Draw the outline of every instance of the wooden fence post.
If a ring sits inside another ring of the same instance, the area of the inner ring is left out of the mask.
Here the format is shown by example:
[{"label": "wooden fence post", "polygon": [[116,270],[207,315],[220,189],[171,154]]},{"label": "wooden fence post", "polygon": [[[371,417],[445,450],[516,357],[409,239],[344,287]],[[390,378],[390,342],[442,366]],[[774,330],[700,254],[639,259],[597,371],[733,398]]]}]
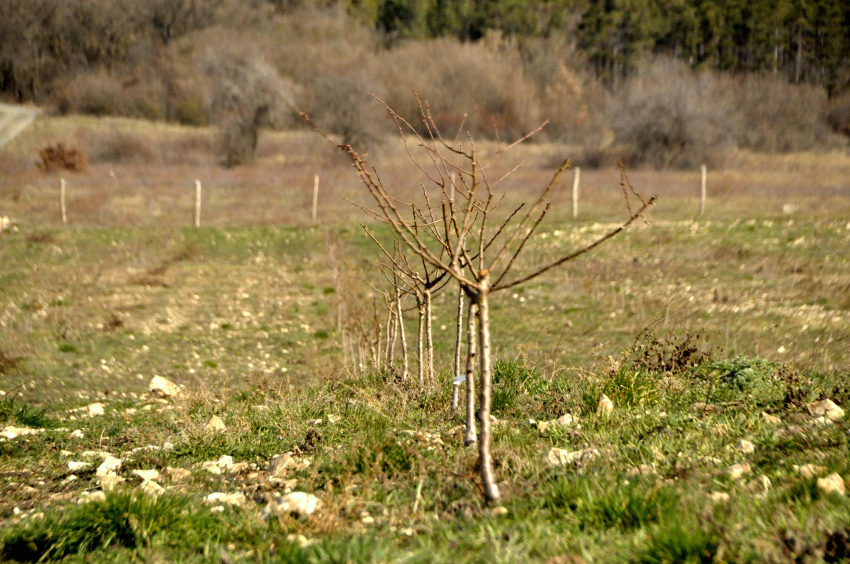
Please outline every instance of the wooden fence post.
[{"label": "wooden fence post", "polygon": [[318,202],[319,180],[319,175],[315,175],[314,180],[313,199],[312,212],[311,219],[312,217],[312,222],[314,225],[317,221],[317,206]]},{"label": "wooden fence post", "polygon": [[699,215],[703,214],[705,210],[706,197],[707,171],[706,165],[702,164],[700,168],[701,168],[701,190],[700,194]]},{"label": "wooden fence post", "polygon": [[63,225],[67,225],[66,204],[66,182],[64,178],[60,178],[60,201],[61,213]]},{"label": "wooden fence post", "polygon": [[195,179],[195,186],[196,189],[195,194],[195,209],[194,224],[196,228],[200,226],[201,209],[202,191],[202,186],[200,180]]},{"label": "wooden fence post", "polygon": [[576,219],[578,214],[578,194],[580,178],[580,174],[581,168],[577,166],[574,170],[574,176],[572,190],[572,213],[573,219]]}]

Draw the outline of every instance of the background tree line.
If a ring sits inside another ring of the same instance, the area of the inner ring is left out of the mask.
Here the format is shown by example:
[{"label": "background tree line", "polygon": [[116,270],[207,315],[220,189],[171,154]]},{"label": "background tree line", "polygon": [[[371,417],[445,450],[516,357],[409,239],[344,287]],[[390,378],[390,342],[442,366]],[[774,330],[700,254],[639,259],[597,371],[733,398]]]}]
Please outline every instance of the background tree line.
[{"label": "background tree line", "polygon": [[381,31],[390,36],[421,38],[451,35],[463,40],[475,41],[495,29],[515,38],[542,37],[575,30],[580,46],[588,56],[595,74],[613,85],[634,71],[639,60],[648,52],[666,54],[697,68],[709,68],[722,71],[781,73],[794,82],[809,82],[825,86],[830,93],[847,88],[850,77],[850,3],[840,0],[545,0],[350,0],[351,6]]},{"label": "background tree line", "polygon": [[256,147],[258,127],[290,127],[298,123],[295,110],[307,110],[326,129],[356,143],[375,143],[387,130],[382,118],[369,108],[367,92],[375,92],[413,120],[418,109],[408,96],[413,86],[430,101],[437,124],[450,129],[463,122],[478,135],[493,135],[493,119],[502,134],[524,135],[545,119],[552,120],[545,137],[586,146],[585,166],[610,160],[607,151],[616,144],[618,154],[660,166],[686,166],[733,146],[766,151],[789,151],[843,145],[850,130],[850,25],[850,4],[837,0],[487,0],[149,0],[0,0],[0,98],[50,105],[60,112],[131,116],[200,125],[218,123],[237,150],[224,156],[231,165],[248,160]]}]

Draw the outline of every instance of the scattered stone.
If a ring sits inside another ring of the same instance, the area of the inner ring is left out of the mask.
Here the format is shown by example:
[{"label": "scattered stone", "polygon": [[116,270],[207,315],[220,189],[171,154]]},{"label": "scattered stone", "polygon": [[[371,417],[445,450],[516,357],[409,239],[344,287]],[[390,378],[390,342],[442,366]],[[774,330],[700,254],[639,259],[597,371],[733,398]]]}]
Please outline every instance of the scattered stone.
[{"label": "scattered stone", "polygon": [[401,528],[400,533],[405,536],[410,537],[415,536],[416,532],[412,527],[408,527],[403,529],[402,530]]},{"label": "scattered stone", "polygon": [[11,425],[3,428],[2,432],[0,432],[0,436],[9,440],[22,436],[41,433],[44,429],[34,429],[23,427],[16,427]]},{"label": "scattered stone", "polygon": [[62,486],[76,481],[78,478],[76,475],[72,474],[68,476],[61,482]]},{"label": "scattered stone", "polygon": [[333,414],[331,414],[327,416],[328,422],[331,424],[335,424],[341,420],[340,416]]},{"label": "scattered stone", "polygon": [[136,469],[131,472],[131,474],[140,478],[144,482],[152,480],[158,480],[160,477],[160,473],[156,469],[144,470],[140,469]]},{"label": "scattered stone", "polygon": [[826,416],[819,416],[821,417],[816,417],[811,421],[812,425],[817,426],[828,426],[834,424],[833,420],[830,419]]},{"label": "scattered stone", "polygon": [[804,424],[809,424],[813,421],[814,417],[807,413],[798,412],[800,413],[792,413],[788,414],[787,419],[792,423],[803,425]]},{"label": "scattered stone", "polygon": [[202,463],[202,469],[203,469],[213,474],[220,474],[228,467],[233,464],[233,458],[227,455],[223,455],[217,460],[213,461],[209,461]]},{"label": "scattered stone", "polygon": [[139,452],[146,451],[157,451],[161,450],[168,451],[172,450],[175,446],[169,442],[165,442],[162,446],[154,445],[149,445],[142,447],[136,447],[130,450],[130,454],[135,454]]},{"label": "scattered stone", "polygon": [[69,471],[73,472],[83,470],[91,465],[89,462],[79,461],[69,461],[67,463]]},{"label": "scattered stone", "polygon": [[567,427],[573,424],[574,420],[571,414],[567,413],[559,418],[543,422],[536,422],[532,419],[529,420],[531,425],[537,427],[539,433],[544,434],[551,428],[563,427]]},{"label": "scattered stone", "polygon": [[322,425],[323,421],[323,419],[319,418],[321,419],[314,419],[308,420],[306,421],[307,425],[312,426],[318,426]]},{"label": "scattered stone", "polygon": [[763,492],[762,495],[766,496],[768,493],[772,485],[771,480],[767,476],[763,475],[757,480],[761,483]]},{"label": "scattered stone", "polygon": [[316,541],[310,540],[300,534],[296,534],[292,533],[287,535],[287,541],[294,544],[298,544],[302,548],[308,547]]},{"label": "scattered stone", "polygon": [[77,502],[79,504],[91,502],[96,501],[106,501],[106,496],[105,492],[101,491],[87,491],[83,492]]},{"label": "scattered stone", "polygon": [[84,451],[79,455],[85,458],[98,458],[105,459],[109,457],[113,457],[113,454],[103,451]]},{"label": "scattered stone", "polygon": [[211,507],[210,510],[213,513],[219,513],[224,511],[225,510],[224,506],[219,505],[217,506]]},{"label": "scattered stone", "polygon": [[9,231],[17,231],[17,227],[15,225],[14,221],[11,217],[7,216],[2,216],[0,219],[0,232]]},{"label": "scattered stone", "polygon": [[608,416],[612,414],[614,409],[614,405],[607,395],[603,394],[600,399],[596,412],[597,416]]},{"label": "scattered stone", "polygon": [[270,477],[274,478],[278,478],[286,472],[287,468],[294,465],[294,460],[288,452],[272,459],[267,468],[267,471]]},{"label": "scattered stone", "polygon": [[77,429],[76,430],[75,430],[69,435],[69,439],[80,439],[84,438],[84,434],[81,430]]},{"label": "scattered stone", "polygon": [[366,514],[365,515],[361,515],[361,523],[366,525],[370,525],[374,524],[375,520],[368,512],[362,512]]},{"label": "scattered stone", "polygon": [[569,451],[565,449],[551,448],[547,455],[547,459],[548,463],[554,466],[566,466],[589,461],[595,458],[600,454],[598,450],[593,448],[589,448],[576,451]]},{"label": "scattered stone", "polygon": [[832,421],[834,421],[842,419],[844,415],[844,410],[829,399],[826,399],[821,401],[811,403],[807,405],[807,409],[812,416],[817,417],[823,416]]},{"label": "scattered stone", "polygon": [[827,470],[828,469],[822,466],[808,463],[800,466],[794,465],[793,468],[800,476],[806,479],[811,479],[815,477],[826,473]]},{"label": "scattered stone", "polygon": [[322,500],[311,494],[303,492],[292,492],[283,496],[280,500],[270,502],[265,508],[262,513],[262,518],[266,521],[272,514],[279,515],[283,513],[304,516],[309,516],[322,507]]},{"label": "scattered stone", "polygon": [[749,441],[743,439],[736,445],[735,449],[738,451],[746,454],[755,452],[755,448],[753,444]]},{"label": "scattered stone", "polygon": [[270,478],[268,481],[270,485],[277,486],[282,489],[283,493],[288,493],[292,492],[297,485],[298,481],[299,480],[295,479],[283,480],[278,478]]},{"label": "scattered stone", "polygon": [[705,414],[711,414],[720,412],[720,408],[715,405],[702,402],[698,402],[693,405],[693,410],[698,413]]},{"label": "scattered stone", "polygon": [[154,376],[151,380],[148,387],[148,391],[153,395],[164,399],[178,397],[181,395],[181,391],[179,387],[169,380],[160,376]]},{"label": "scattered stone", "polygon": [[492,507],[491,514],[494,516],[505,516],[509,514],[509,513],[508,509],[502,506],[498,506],[493,508]]},{"label": "scattered stone", "polygon": [[241,462],[237,463],[233,463],[227,466],[224,470],[229,474],[237,474],[250,469],[255,469],[256,465],[246,462]]},{"label": "scattered stone", "polygon": [[96,474],[97,477],[101,477],[116,473],[122,464],[122,460],[114,457],[110,455],[108,455],[97,469]]},{"label": "scattered stone", "polygon": [[843,478],[837,473],[832,473],[824,478],[818,478],[817,483],[817,487],[823,492],[828,495],[831,494],[836,494],[840,496],[845,496],[845,484]]},{"label": "scattered stone", "polygon": [[104,415],[105,411],[103,403],[93,403],[85,407],[84,410],[87,414],[90,417]]},{"label": "scattered stone", "polygon": [[751,472],[751,468],[748,462],[737,464],[732,465],[727,468],[726,473],[733,479],[738,479]]},{"label": "scattered stone", "polygon": [[784,427],[777,430],[777,435],[781,437],[787,437],[805,434],[805,430],[801,427],[796,425],[788,425]]},{"label": "scattered stone", "polygon": [[782,422],[780,418],[776,417],[765,412],[762,412],[761,415],[765,422],[772,425],[780,425]]},{"label": "scattered stone", "polygon": [[730,498],[729,494],[724,492],[712,492],[709,496],[712,502],[717,503],[729,502]]},{"label": "scattered stone", "polygon": [[628,475],[632,477],[643,476],[647,476],[656,474],[656,468],[654,464],[640,464],[640,465],[629,470]]},{"label": "scattered stone", "polygon": [[232,493],[216,492],[211,494],[210,494],[204,499],[204,503],[211,505],[218,504],[225,504],[238,507],[243,506],[247,501],[246,496],[240,492]]},{"label": "scattered stone", "polygon": [[204,427],[204,431],[208,433],[220,433],[226,431],[226,427],[223,421],[217,415],[213,415],[209,421]]},{"label": "scattered stone", "polygon": [[191,473],[188,469],[180,468],[175,468],[169,467],[165,469],[165,474],[169,476],[173,482],[181,482],[187,480],[191,478]]},{"label": "scattered stone", "polygon": [[106,492],[111,491],[120,484],[125,482],[124,478],[115,474],[111,474],[103,476],[98,480],[102,490]]},{"label": "scattered stone", "polygon": [[151,496],[156,497],[164,493],[165,493],[165,489],[156,482],[152,480],[147,480],[142,483],[138,488],[144,493]]}]

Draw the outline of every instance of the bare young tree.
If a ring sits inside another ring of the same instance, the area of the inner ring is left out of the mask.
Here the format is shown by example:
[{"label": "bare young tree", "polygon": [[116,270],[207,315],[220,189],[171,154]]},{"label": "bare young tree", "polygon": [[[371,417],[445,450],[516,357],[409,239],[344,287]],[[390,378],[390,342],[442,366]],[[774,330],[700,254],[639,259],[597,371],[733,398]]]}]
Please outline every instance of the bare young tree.
[{"label": "bare young tree", "polygon": [[[491,407],[493,370],[491,336],[490,295],[494,292],[518,286],[590,251],[622,232],[644,214],[655,203],[655,197],[646,200],[623,183],[629,217],[621,224],[592,243],[517,277],[510,276],[518,258],[550,208],[548,198],[561,176],[571,165],[567,158],[524,215],[504,229],[510,219],[499,227],[493,238],[488,235],[497,205],[493,190],[509,173],[494,182],[488,178],[487,171],[509,149],[537,132],[540,128],[506,147],[499,146],[492,161],[483,164],[471,135],[467,134],[468,144],[459,143],[460,131],[454,141],[445,141],[430,114],[427,105],[420,104],[422,121],[428,133],[427,138],[420,137],[416,128],[384,104],[394,119],[407,147],[410,158],[427,181],[421,185],[425,206],[401,200],[385,186],[378,173],[349,145],[335,145],[350,156],[362,182],[374,201],[374,206],[360,205],[369,215],[388,224],[405,249],[436,273],[443,273],[457,281],[470,301],[468,320],[476,319],[478,364],[480,373],[479,402],[480,435],[478,439],[479,469],[485,500],[489,503],[499,502],[501,495],[493,468]],[[428,155],[418,160],[410,149],[410,136]],[[486,256],[486,250],[505,229],[504,233],[491,256]],[[640,206],[635,212],[630,205],[630,193],[640,201]],[[473,386],[468,361],[467,372],[468,390]],[[440,198],[435,206],[435,196]]]},{"label": "bare young tree", "polygon": [[212,113],[220,128],[225,166],[235,166],[250,162],[255,158],[261,128],[282,126],[293,112],[296,87],[292,82],[280,76],[277,71],[257,54],[247,50],[243,52],[217,51],[208,56],[204,70],[209,79],[212,97]]}]

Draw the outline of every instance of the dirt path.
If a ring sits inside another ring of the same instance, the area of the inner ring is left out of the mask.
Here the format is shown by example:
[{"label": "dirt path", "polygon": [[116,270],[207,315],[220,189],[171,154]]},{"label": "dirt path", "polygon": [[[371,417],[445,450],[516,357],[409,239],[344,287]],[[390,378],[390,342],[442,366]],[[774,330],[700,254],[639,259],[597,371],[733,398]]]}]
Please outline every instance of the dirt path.
[{"label": "dirt path", "polygon": [[6,104],[0,104],[0,148],[8,143],[13,139],[30,124],[39,114],[41,110],[26,107]]}]

